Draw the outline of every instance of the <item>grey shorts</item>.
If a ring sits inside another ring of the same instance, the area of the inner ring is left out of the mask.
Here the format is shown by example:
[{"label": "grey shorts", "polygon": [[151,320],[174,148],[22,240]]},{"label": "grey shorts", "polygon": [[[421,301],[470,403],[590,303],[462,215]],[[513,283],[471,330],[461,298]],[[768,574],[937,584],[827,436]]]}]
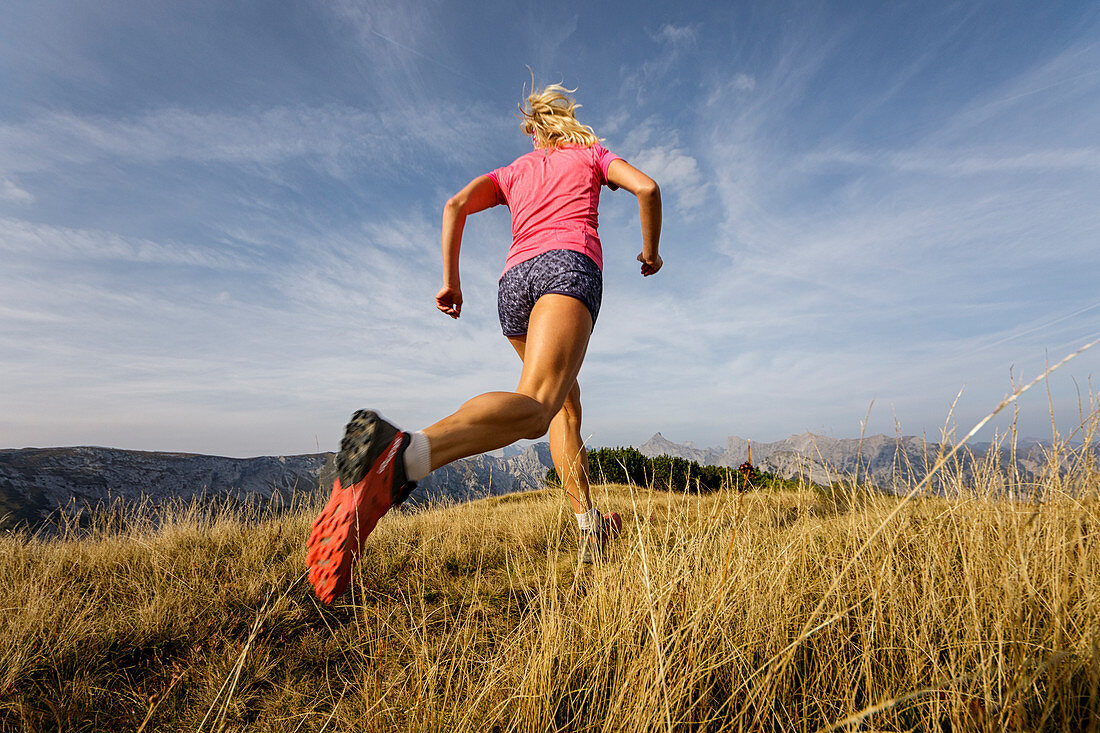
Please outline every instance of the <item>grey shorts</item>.
[{"label": "grey shorts", "polygon": [[586,305],[595,324],[602,298],[602,273],[594,261],[585,254],[570,250],[551,250],[509,268],[500,278],[498,293],[498,314],[504,336],[511,337],[527,334],[531,311],[539,298],[547,294],[564,294],[578,299]]}]

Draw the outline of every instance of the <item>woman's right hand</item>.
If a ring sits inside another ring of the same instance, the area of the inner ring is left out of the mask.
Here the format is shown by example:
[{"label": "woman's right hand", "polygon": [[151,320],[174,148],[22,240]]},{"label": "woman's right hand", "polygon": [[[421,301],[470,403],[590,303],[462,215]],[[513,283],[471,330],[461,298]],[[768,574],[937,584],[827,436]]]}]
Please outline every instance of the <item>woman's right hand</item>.
[{"label": "woman's right hand", "polygon": [[654,274],[660,270],[663,265],[663,261],[659,254],[656,254],[650,259],[645,258],[644,253],[639,253],[637,259],[641,264],[641,275],[646,276]]},{"label": "woman's right hand", "polygon": [[462,295],[459,287],[452,287],[446,285],[440,289],[435,298],[437,307],[441,312],[455,319],[459,318],[462,304]]}]

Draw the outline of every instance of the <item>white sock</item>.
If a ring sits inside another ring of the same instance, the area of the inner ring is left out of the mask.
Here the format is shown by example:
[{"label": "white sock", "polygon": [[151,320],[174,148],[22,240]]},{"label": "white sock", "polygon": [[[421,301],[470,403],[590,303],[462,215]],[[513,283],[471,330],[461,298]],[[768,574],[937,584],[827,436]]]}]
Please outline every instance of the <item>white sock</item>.
[{"label": "white sock", "polygon": [[407,478],[411,481],[419,481],[429,474],[431,470],[431,458],[430,441],[423,431],[418,431],[410,434],[411,440],[404,454],[404,459]]},{"label": "white sock", "polygon": [[580,514],[574,514],[577,520],[578,526],[581,531],[594,531],[598,529],[602,520],[602,516],[594,504],[586,513]]}]

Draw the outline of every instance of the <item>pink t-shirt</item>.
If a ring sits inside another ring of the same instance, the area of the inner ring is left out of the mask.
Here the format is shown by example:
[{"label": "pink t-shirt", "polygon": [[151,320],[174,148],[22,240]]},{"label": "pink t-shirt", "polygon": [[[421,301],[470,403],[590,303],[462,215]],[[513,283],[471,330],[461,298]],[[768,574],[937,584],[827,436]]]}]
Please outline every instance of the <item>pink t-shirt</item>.
[{"label": "pink t-shirt", "polygon": [[517,159],[510,165],[494,170],[488,174],[498,190],[498,203],[505,203],[511,211],[513,240],[505,265],[505,271],[519,263],[553,249],[573,250],[587,255],[602,269],[602,247],[597,233],[600,186],[607,184],[613,190],[617,188],[607,180],[607,169],[611,162],[620,158],[598,144],[587,147],[571,144],[555,149],[537,149]]}]

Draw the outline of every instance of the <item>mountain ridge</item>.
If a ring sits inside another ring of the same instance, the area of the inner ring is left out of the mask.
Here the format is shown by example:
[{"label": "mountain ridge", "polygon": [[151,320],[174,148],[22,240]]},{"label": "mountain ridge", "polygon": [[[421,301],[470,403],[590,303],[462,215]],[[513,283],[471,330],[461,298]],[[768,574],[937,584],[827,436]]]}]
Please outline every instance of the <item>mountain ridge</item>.
[{"label": "mountain ridge", "polygon": [[[822,486],[846,478],[864,478],[877,485],[894,489],[911,487],[924,478],[940,454],[950,447],[918,436],[892,436],[878,434],[856,438],[833,438],[806,431],[774,442],[754,441],[734,435],[726,437],[726,448],[698,448],[694,443],[675,443],[657,432],[638,449],[646,457],[668,455],[704,463],[703,458],[711,465],[734,468],[749,460],[750,445],[753,464],[762,470],[787,478],[801,478]],[[1038,477],[1047,466],[1046,447],[1042,442],[1027,440],[1014,451],[987,443],[978,443],[968,446],[956,454],[954,469],[966,476],[971,476],[992,449],[1000,454],[993,457],[1002,473],[1029,478]]]},{"label": "mountain ridge", "polygon": [[[335,476],[334,452],[237,458],[178,452],[140,451],[90,446],[67,447],[0,449],[0,528],[23,526],[35,531],[48,526],[60,510],[74,512],[119,500],[129,505],[144,501],[156,505],[171,501],[212,501],[225,500],[281,506],[290,504],[296,496],[328,489]],[[538,443],[508,457],[481,455],[459,461],[436,471],[421,481],[408,501],[411,505],[432,501],[461,501],[542,487],[547,469],[552,465],[548,443]]]},{"label": "mountain ridge", "polygon": [[[247,458],[233,458],[181,452],[138,451],[90,446],[0,449],[0,528],[24,525],[34,531],[49,525],[60,509],[94,507],[120,499],[123,503],[201,500],[227,500],[280,506],[289,504],[297,495],[327,490],[335,476],[333,452]],[[851,477],[893,490],[910,487],[925,477],[940,451],[941,445],[915,436],[872,435],[859,439],[837,439],[806,432],[772,442],[756,441],[729,435],[724,448],[700,447],[691,442],[675,443],[658,432],[637,449],[646,456],[668,455],[710,465],[735,468],[748,460],[750,444],[754,466],[785,478],[799,478],[820,485]],[[408,501],[412,505],[430,502],[463,502],[473,499],[541,488],[552,462],[548,443],[542,442],[463,459],[437,470],[421,481]],[[995,458],[1001,472],[1032,480],[1048,467],[1044,445],[1035,442],[1011,452],[1000,447]],[[970,476],[991,449],[989,444],[977,444],[959,454],[953,469]]]}]

